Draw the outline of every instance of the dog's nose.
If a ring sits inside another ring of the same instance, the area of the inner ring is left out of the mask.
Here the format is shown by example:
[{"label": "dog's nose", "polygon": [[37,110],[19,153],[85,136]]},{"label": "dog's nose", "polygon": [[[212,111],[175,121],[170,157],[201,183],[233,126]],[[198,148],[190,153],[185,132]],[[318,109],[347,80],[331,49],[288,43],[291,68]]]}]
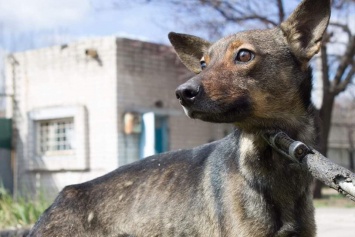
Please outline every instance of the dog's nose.
[{"label": "dog's nose", "polygon": [[198,85],[192,84],[185,84],[187,83],[180,85],[176,90],[176,95],[177,99],[179,99],[181,104],[185,106],[192,105],[196,97],[199,93],[200,92],[200,88]]}]

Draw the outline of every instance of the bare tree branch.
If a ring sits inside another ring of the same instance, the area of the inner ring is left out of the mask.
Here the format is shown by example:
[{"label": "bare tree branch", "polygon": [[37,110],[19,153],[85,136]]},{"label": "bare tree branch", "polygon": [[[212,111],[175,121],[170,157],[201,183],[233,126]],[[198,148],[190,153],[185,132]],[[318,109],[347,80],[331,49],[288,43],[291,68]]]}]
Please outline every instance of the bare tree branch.
[{"label": "bare tree branch", "polygon": [[284,22],[285,14],[284,10],[283,1],[281,0],[276,0],[277,2],[278,12],[279,18],[279,22],[280,24],[283,20]]},{"label": "bare tree branch", "polygon": [[332,2],[332,6],[336,9],[340,10],[345,8],[346,7],[350,4],[355,2],[355,0],[333,0]]},{"label": "bare tree branch", "polygon": [[228,13],[226,10],[219,7],[215,7],[214,9],[223,17],[224,17],[226,21],[237,23],[240,23],[245,21],[254,20],[258,20],[266,25],[269,24],[270,24],[273,26],[277,26],[279,23],[272,20],[268,18],[263,16],[256,13],[253,13],[246,15],[244,13],[240,13],[239,12],[240,16],[236,16],[228,14]]},{"label": "bare tree branch", "polygon": [[335,93],[335,94],[339,94],[341,92],[345,91],[345,90],[352,81],[353,78],[355,73],[355,65],[353,65],[348,73],[344,79],[340,84],[336,86]]},{"label": "bare tree branch", "polygon": [[[344,54],[339,63],[333,82],[333,88],[335,89],[340,83],[344,73],[346,69],[353,61],[353,60],[355,53],[355,36],[351,36],[349,39],[349,41]],[[337,91],[340,89],[336,89]]]},{"label": "bare tree branch", "polygon": [[343,31],[347,33],[350,38],[352,35],[352,33],[348,25],[336,22],[330,22],[329,25],[341,28]]}]

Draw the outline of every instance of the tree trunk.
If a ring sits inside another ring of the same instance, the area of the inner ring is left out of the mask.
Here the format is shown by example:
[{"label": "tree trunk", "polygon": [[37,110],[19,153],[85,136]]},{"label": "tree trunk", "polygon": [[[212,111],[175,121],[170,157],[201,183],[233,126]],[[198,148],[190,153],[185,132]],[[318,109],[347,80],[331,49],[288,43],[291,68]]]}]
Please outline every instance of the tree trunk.
[{"label": "tree trunk", "polygon": [[331,125],[332,113],[335,97],[336,96],[331,93],[327,93],[328,95],[323,95],[323,102],[322,106],[320,110],[320,135],[318,147],[319,151],[320,152],[325,156],[327,155],[328,141]]},{"label": "tree trunk", "polygon": [[[325,156],[327,155],[328,144],[329,132],[330,134],[331,121],[332,111],[335,97],[332,93],[324,91],[323,100],[322,106],[319,111],[320,119],[319,130],[320,128],[319,136],[318,151]],[[316,198],[321,198],[322,196],[321,190],[323,185],[320,181],[316,180],[314,185],[313,192],[313,197]]]},{"label": "tree trunk", "polygon": [[[319,115],[320,119],[318,123],[319,133],[319,137],[316,149],[322,154],[326,157],[327,149],[327,145],[331,122],[332,106],[333,108],[334,98],[335,96],[330,93],[330,89],[331,85],[329,79],[329,67],[328,62],[327,47],[325,43],[320,47],[320,65],[321,77],[323,86],[322,91],[323,91],[321,108],[319,110]],[[313,198],[321,198],[322,196],[321,190],[323,185],[319,180],[315,180],[313,190]]]},{"label": "tree trunk", "polygon": [[353,154],[354,152],[351,148],[349,151],[349,166],[350,170],[354,172],[355,171],[354,166],[354,158]]},{"label": "tree trunk", "polygon": [[354,171],[354,155],[353,157],[354,151],[354,145],[353,136],[354,130],[353,130],[351,122],[350,123],[348,126],[348,135],[349,147],[350,145],[349,150],[349,167],[351,171]]}]

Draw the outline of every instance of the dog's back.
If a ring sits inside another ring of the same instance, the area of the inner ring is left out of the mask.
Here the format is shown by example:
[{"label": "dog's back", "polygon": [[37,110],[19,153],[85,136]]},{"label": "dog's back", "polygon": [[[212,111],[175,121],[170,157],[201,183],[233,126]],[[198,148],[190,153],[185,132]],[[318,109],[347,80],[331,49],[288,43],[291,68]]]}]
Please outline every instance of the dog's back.
[{"label": "dog's back", "polygon": [[[238,158],[245,145],[243,139],[234,139],[241,136],[237,131],[221,140],[189,150],[182,150],[158,155],[120,168],[100,178],[81,184],[69,186],[62,191],[53,204],[42,216],[29,236],[188,236],[274,236],[281,228],[285,230],[285,221],[289,222],[287,226],[287,231],[308,236],[314,235],[313,207],[303,205],[311,200],[305,187],[310,178],[306,172],[299,173],[299,167],[284,169],[285,165],[288,161],[284,159],[273,161],[265,160],[267,172],[273,174],[273,180],[266,180],[260,176],[251,173],[247,175],[258,176],[250,184],[245,178]],[[298,186],[303,188],[296,189],[289,184],[296,181]],[[291,177],[279,187],[281,183],[279,179],[283,179],[287,176]],[[287,216],[291,214],[290,219],[283,220],[283,213]],[[276,185],[274,190],[269,188]]]},{"label": "dog's back", "polygon": [[305,0],[280,27],[261,31],[246,31],[224,38],[213,44],[194,36],[172,33],[168,36],[183,63],[197,75],[177,89],[176,95],[188,116],[211,122],[234,123],[239,129],[224,139],[189,150],[181,150],[153,156],[119,169],[97,179],[81,184],[66,187],[38,221],[29,236],[214,236],[269,236],[286,237],[290,236],[309,237],[315,236],[314,213],[310,189],[311,177],[299,164],[292,163],[273,150],[262,138],[262,133],[271,130],[283,130],[295,139],[314,145],[315,136],[315,124],[311,100],[311,72],[307,63],[319,49],[322,37],[329,20],[330,4],[329,0]]},{"label": "dog's back", "polygon": [[[232,135],[221,140],[189,150],[182,150],[156,155],[120,168],[104,176],[86,183],[66,187],[57,198],[54,203],[42,216],[30,236],[219,236],[223,217],[218,209],[224,209],[223,202],[220,198],[225,190],[221,189],[221,184],[227,177],[221,169],[225,170],[232,167],[225,166],[229,163],[233,166],[237,166],[234,160],[238,147]],[[221,160],[220,156],[226,153],[225,160]]]}]

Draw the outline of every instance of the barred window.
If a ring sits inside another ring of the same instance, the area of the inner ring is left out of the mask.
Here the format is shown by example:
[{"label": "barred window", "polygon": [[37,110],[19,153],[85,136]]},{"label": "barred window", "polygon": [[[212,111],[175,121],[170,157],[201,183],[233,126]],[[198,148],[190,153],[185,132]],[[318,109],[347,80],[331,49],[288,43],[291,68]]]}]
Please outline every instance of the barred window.
[{"label": "barred window", "polygon": [[64,119],[48,120],[42,121],[38,121],[37,143],[38,144],[37,148],[39,155],[47,155],[60,153],[64,153],[68,151],[73,151],[75,139],[74,138],[74,127],[73,118],[66,118]]}]

